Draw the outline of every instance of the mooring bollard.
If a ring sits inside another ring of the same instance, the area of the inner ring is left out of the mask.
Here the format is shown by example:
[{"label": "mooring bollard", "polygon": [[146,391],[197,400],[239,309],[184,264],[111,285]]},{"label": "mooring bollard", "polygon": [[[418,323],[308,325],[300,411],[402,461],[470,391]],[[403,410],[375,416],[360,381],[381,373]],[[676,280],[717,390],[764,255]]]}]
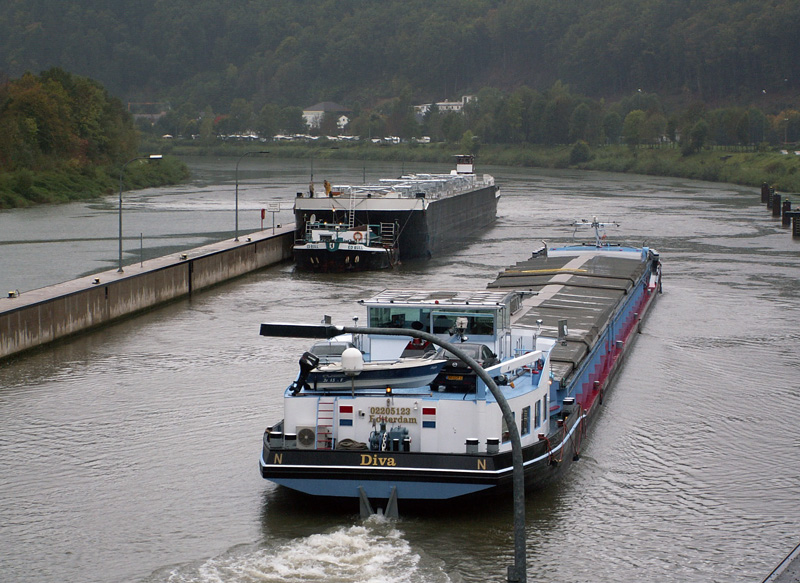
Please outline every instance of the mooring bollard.
[{"label": "mooring bollard", "polygon": [[772,204],[772,217],[781,217],[781,194],[774,194]]},{"label": "mooring bollard", "polygon": [[765,182],[763,182],[761,186],[761,202],[765,204],[766,204],[770,195],[770,189],[769,185]]},{"label": "mooring bollard", "polygon": [[782,226],[787,227],[789,226],[791,219],[790,215],[786,214],[791,212],[791,201],[785,199],[782,204]]},{"label": "mooring bollard", "polygon": [[792,237],[800,237],[800,210],[795,210],[786,212],[784,216],[790,217],[792,222]]},{"label": "mooring bollard", "polygon": [[775,194],[774,190],[771,186],[769,196],[768,195],[766,203],[768,209],[772,209],[774,194]]}]

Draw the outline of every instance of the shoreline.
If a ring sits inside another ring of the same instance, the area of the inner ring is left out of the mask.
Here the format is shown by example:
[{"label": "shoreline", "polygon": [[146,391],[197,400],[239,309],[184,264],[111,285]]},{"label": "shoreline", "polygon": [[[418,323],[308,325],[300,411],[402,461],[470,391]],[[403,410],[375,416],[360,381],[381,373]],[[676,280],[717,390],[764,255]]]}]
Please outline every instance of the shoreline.
[{"label": "shoreline", "polygon": [[[475,145],[472,149],[482,166],[497,166],[600,171],[651,176],[671,177],[748,186],[759,188],[765,183],[782,193],[800,193],[800,155],[793,150],[773,151],[726,147],[711,147],[684,157],[676,145],[630,147],[621,145],[594,147],[578,144],[571,146],[493,145]],[[125,190],[182,183],[188,179],[189,171],[181,160],[181,156],[196,156],[235,157],[259,147],[269,147],[274,158],[420,162],[447,163],[461,150],[456,144],[404,144],[384,145],[335,142],[323,139],[312,144],[285,143],[196,145],[178,142],[166,143],[162,140],[145,140],[148,150],[164,152],[166,158],[156,168],[146,165],[137,173],[128,169]],[[42,172],[20,171],[8,174],[6,182],[25,182],[29,197],[11,193],[0,186],[0,210],[96,199],[115,191],[117,179],[106,169],[97,168],[92,172]]]},{"label": "shoreline", "polygon": [[[765,182],[777,191],[788,193],[800,193],[800,156],[793,150],[776,151],[746,147],[708,147],[697,153],[683,156],[679,147],[673,144],[668,145],[631,147],[620,145],[594,147],[581,144],[575,145],[550,146],[528,145],[474,145],[472,149],[479,165],[557,169],[589,170],[679,178],[728,183],[759,188]],[[300,158],[378,161],[394,161],[450,163],[454,154],[463,153],[461,145],[444,143],[430,144],[409,143],[389,145],[338,142],[322,139],[312,144],[267,142],[255,144],[229,143],[207,145],[184,144],[180,141],[161,146],[165,152],[177,156],[236,156],[259,147],[267,147],[275,158]]]}]

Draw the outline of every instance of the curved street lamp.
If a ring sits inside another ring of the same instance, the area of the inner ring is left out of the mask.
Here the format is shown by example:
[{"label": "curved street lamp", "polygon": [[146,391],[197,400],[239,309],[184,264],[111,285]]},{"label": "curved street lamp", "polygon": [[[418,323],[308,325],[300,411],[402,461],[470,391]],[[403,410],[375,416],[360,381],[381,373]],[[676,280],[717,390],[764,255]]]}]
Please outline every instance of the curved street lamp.
[{"label": "curved street lamp", "polygon": [[245,153],[239,157],[236,164],[235,175],[235,236],[234,240],[239,241],[238,233],[239,229],[238,210],[239,210],[238,185],[238,172],[239,164],[243,158],[249,155],[262,154],[268,154],[270,151],[252,151]]},{"label": "curved street lamp", "polygon": [[118,247],[118,273],[123,273],[122,262],[122,203],[123,181],[123,175],[126,167],[131,163],[138,160],[158,160],[162,159],[162,155],[158,154],[152,154],[154,155],[136,157],[126,162],[121,168],[119,178],[119,224]]}]

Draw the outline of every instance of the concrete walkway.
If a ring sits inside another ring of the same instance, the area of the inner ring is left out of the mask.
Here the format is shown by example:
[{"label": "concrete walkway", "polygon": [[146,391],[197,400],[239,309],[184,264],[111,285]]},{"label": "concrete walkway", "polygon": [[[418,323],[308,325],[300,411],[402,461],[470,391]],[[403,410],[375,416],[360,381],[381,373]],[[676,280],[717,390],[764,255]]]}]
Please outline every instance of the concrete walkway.
[{"label": "concrete walkway", "polygon": [[0,298],[0,359],[8,356],[111,321],[197,291],[258,269],[290,259],[294,240],[294,225],[286,227],[267,230],[240,236],[238,241],[231,239],[143,262],[123,266],[123,272],[113,269],[70,281],[22,293],[9,292]]},{"label": "concrete walkway", "polygon": [[800,543],[794,549],[773,571],[762,583],[800,583]]}]

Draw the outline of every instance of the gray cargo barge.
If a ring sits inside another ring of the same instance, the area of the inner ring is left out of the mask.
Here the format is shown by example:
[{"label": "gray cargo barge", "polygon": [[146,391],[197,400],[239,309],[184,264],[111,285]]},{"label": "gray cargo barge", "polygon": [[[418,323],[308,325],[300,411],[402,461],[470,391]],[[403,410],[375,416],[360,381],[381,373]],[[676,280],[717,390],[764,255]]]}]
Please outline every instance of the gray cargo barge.
[{"label": "gray cargo barge", "polygon": [[491,175],[476,175],[473,170],[474,158],[470,155],[457,156],[457,167],[449,174],[409,174],[396,179],[383,179],[376,185],[326,185],[323,193],[306,192],[298,194],[295,200],[296,237],[299,241],[305,237],[307,223],[324,222],[354,227],[371,224],[394,224],[399,241],[399,259],[427,257],[472,237],[493,223],[496,217],[498,189]]}]

